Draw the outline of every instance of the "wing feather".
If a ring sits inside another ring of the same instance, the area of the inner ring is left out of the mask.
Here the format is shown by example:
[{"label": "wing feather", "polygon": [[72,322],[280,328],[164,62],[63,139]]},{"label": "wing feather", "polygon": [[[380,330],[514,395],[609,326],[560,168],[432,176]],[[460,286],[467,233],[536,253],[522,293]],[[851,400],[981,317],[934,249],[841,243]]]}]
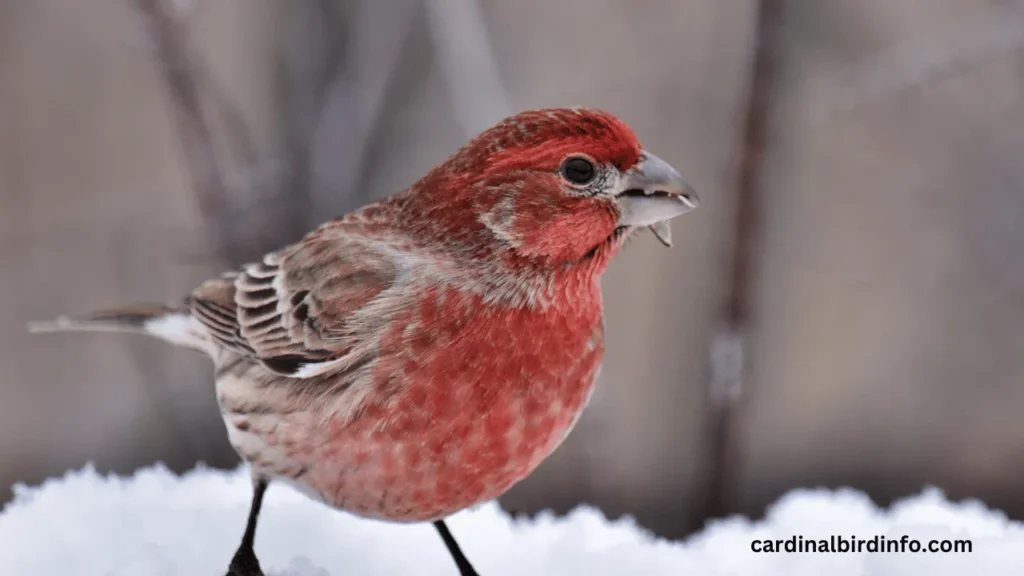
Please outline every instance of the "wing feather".
[{"label": "wing feather", "polygon": [[396,282],[397,264],[393,255],[381,243],[350,232],[324,227],[292,246],[268,255],[260,262],[243,266],[238,273],[204,283],[189,299],[190,309],[218,344],[261,363],[269,370],[284,376],[308,378],[348,364],[366,364],[366,347],[361,347],[360,326],[352,321],[355,313],[377,299]]}]

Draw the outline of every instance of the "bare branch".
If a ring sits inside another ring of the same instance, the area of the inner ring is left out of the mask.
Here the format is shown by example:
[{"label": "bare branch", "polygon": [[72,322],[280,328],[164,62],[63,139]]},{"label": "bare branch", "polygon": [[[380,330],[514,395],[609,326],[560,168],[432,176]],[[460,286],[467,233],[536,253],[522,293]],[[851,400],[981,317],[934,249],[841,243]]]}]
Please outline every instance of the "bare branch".
[{"label": "bare branch", "polygon": [[[377,0],[357,3],[350,28],[351,32],[340,71],[333,79],[327,89],[312,138],[311,169],[317,180],[312,191],[314,209],[332,209],[339,191],[353,193],[367,152],[367,147],[384,108],[387,90],[401,61],[400,56],[410,34],[418,6],[416,2],[404,0]],[[367,201],[369,194],[354,194],[353,200]]]},{"label": "bare branch", "polygon": [[784,0],[761,0],[758,12],[757,33],[744,130],[739,143],[739,168],[736,193],[736,210],[732,258],[727,298],[718,331],[710,347],[710,379],[708,393],[709,418],[708,441],[708,468],[702,503],[690,528],[697,529],[708,519],[725,516],[734,509],[732,502],[740,458],[738,442],[741,402],[747,367],[746,347],[749,337],[755,254],[759,237],[761,194],[761,171],[768,140],[767,136],[771,99],[774,90],[776,57]]},{"label": "bare branch", "polygon": [[498,68],[485,22],[476,0],[424,0],[432,38],[437,50],[438,59],[449,88],[449,94],[453,101],[457,118],[466,136],[472,136],[510,114],[510,106],[498,72]]},{"label": "bare branch", "polygon": [[217,253],[227,261],[234,262],[237,256],[228,218],[229,202],[219,159],[211,137],[210,129],[203,113],[194,71],[180,24],[177,9],[170,0],[136,0],[136,7],[144,17],[175,109],[184,153],[194,190],[204,218],[206,232]]}]

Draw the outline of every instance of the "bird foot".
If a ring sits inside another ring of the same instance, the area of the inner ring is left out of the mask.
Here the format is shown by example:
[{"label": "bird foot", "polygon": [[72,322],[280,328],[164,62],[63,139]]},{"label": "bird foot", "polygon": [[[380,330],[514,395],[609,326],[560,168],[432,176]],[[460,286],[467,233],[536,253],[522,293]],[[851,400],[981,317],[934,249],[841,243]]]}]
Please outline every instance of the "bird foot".
[{"label": "bird foot", "polygon": [[258,560],[252,550],[240,550],[235,555],[231,562],[226,576],[264,576]]}]

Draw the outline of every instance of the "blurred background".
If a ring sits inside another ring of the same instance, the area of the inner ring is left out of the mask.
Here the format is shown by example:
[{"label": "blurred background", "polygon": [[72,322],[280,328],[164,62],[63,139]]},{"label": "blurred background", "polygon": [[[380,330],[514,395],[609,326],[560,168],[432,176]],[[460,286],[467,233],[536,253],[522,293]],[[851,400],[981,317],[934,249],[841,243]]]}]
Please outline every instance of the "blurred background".
[{"label": "blurred background", "polygon": [[0,15],[0,502],[13,482],[35,483],[91,461],[100,469],[126,473],[159,460],[181,471],[200,461],[225,468],[237,465],[216,410],[207,360],[147,339],[106,335],[28,336],[25,321],[128,302],[173,300],[208,277],[294,239],[324,220],[407,186],[473,135],[510,113],[527,108],[583,104],[613,111],[633,126],[647,147],[675,165],[701,193],[702,208],[675,222],[675,249],[664,250],[649,233],[636,240],[606,274],[607,361],[591,406],[562,449],[502,501],[516,513],[594,503],[611,516],[631,514],[659,534],[677,538],[726,513],[758,514],[781,493],[799,486],[855,486],[883,504],[932,484],[1024,517],[1024,135],[1024,2],[1005,0],[293,0],[2,0]]}]

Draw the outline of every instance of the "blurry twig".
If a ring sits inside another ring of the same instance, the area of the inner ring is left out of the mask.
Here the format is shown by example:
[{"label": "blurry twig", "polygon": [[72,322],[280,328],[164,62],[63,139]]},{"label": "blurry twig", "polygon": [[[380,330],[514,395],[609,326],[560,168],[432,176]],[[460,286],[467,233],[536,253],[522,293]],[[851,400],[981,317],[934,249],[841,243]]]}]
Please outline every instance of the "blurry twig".
[{"label": "blurry twig", "polygon": [[[211,120],[219,120],[227,141],[226,151],[236,156],[221,166],[226,194],[229,199],[235,191],[253,192],[253,188],[266,188],[266,182],[276,177],[282,170],[283,159],[264,158],[255,145],[256,139],[237,102],[233,100],[203,60],[188,61],[191,81],[195,86],[195,93],[211,105]],[[189,41],[187,26],[193,21],[203,16],[208,3],[195,0],[174,0],[170,3],[175,9],[176,28],[181,35],[178,42],[183,48]],[[134,47],[144,46],[151,53],[162,60],[162,54],[156,44],[157,36],[151,32],[151,18],[144,12],[138,20],[144,25],[141,29],[142,38],[129,32],[128,44]],[[227,207],[237,213],[241,211],[262,207],[250,203],[243,206],[231,206]],[[210,121],[207,133],[216,134],[215,122]]]},{"label": "blurry twig", "polygon": [[510,107],[501,80],[485,22],[476,0],[424,0],[432,39],[436,47],[439,64],[447,82],[457,118],[467,136],[474,136],[488,126],[509,115]]},{"label": "blurry twig", "polygon": [[281,241],[302,233],[303,229],[293,230],[295,223],[283,217],[281,204],[294,200],[294,194],[282,194],[282,180],[287,168],[286,159],[269,155],[260,151],[256,144],[257,140],[241,108],[203,61],[195,61],[193,65],[196,86],[209,105],[212,135],[220,134],[225,138],[224,147],[229,156],[221,166],[221,174],[227,201],[220,225],[233,234],[226,240],[234,249],[231,262],[236,264],[242,260],[248,260],[276,247]]},{"label": "blurry twig", "polygon": [[[350,33],[339,70],[326,88],[311,136],[311,171],[316,177],[312,191],[315,222],[325,216],[324,212],[335,212],[353,206],[337,205],[340,200],[354,204],[371,200],[369,192],[356,190],[374,130],[385,107],[388,89],[401,61],[401,54],[413,27],[418,4],[407,0],[374,0],[354,4]],[[349,197],[339,200],[339,193]]]},{"label": "blurry twig", "polygon": [[760,0],[752,72],[743,134],[740,141],[733,251],[727,298],[719,330],[710,348],[709,417],[709,466],[703,501],[696,506],[697,516],[691,528],[696,530],[708,519],[721,517],[731,512],[739,459],[738,435],[740,402],[746,377],[747,357],[745,348],[749,338],[752,287],[760,223],[761,169],[767,143],[767,129],[775,78],[775,64],[783,0]]},{"label": "blurry twig", "polygon": [[251,178],[250,171],[263,172],[267,170],[256,147],[252,131],[237,105],[229,96],[216,77],[203,62],[194,62],[195,83],[202,93],[208,96],[216,113],[214,116],[220,118],[226,135],[229,140],[227,148],[229,152],[234,152],[239,157],[235,160],[242,168],[241,173],[233,174],[225,168],[224,185],[228,191],[237,188],[244,189]]},{"label": "blurry twig", "polygon": [[229,200],[219,159],[202,109],[196,76],[182,32],[176,7],[171,0],[135,0],[138,9],[144,18],[170,93],[178,120],[178,127],[193,187],[206,222],[204,227],[217,255],[229,262],[236,262],[238,254],[227,217],[229,210]]},{"label": "blurry twig", "polygon": [[959,22],[955,29],[941,31],[923,38],[902,42],[891,48],[831,74],[823,84],[824,97],[819,99],[824,104],[815,116],[818,120],[868,107],[926,83],[950,76],[1003,55],[1010,54],[1024,47],[1024,0],[1005,0],[1000,5],[987,5],[978,16]]},{"label": "blurry twig", "polygon": [[[197,196],[204,220],[204,231],[215,256],[223,262],[238,263],[239,255],[232,231],[227,188],[208,124],[203,112],[195,68],[190,61],[185,35],[182,29],[180,7],[169,0],[135,0],[137,9],[143,18],[150,44],[154,48],[175,109],[179,133],[194,192]],[[190,459],[196,461],[201,455],[198,444],[178,412],[167,416],[183,435],[190,450]],[[163,393],[149,388],[149,395],[156,399],[156,406],[174,405],[161,401]]]}]

